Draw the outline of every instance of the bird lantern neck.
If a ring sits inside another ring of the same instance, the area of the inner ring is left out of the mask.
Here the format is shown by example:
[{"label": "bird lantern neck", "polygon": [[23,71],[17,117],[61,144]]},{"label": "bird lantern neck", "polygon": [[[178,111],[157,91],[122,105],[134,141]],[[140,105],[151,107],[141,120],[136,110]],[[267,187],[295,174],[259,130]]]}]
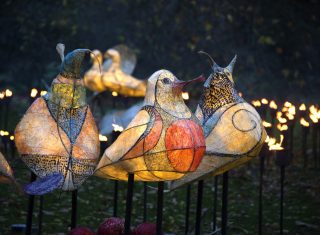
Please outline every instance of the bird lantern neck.
[{"label": "bird lantern neck", "polygon": [[90,50],[86,49],[77,49],[67,54],[64,58],[62,55],[62,62],[61,66],[60,73],[57,77],[53,82],[51,86],[51,92],[47,95],[48,100],[57,105],[64,108],[77,108],[82,107],[86,105],[86,92],[81,75],[81,70],[84,59],[86,54],[90,53]]}]

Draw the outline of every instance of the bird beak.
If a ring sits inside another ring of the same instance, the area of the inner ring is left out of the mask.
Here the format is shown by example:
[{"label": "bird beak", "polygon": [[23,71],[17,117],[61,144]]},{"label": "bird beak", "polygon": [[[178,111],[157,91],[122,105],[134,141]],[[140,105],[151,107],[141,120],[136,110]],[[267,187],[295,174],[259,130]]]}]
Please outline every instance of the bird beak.
[{"label": "bird beak", "polygon": [[174,86],[177,87],[183,88],[185,86],[191,83],[196,82],[203,82],[205,81],[205,77],[202,75],[200,75],[200,76],[194,79],[187,81],[181,81],[179,80],[174,82]]},{"label": "bird beak", "polygon": [[183,81],[176,79],[178,80],[173,83],[173,89],[176,94],[180,94],[182,90],[183,87],[191,83],[196,82],[203,82],[205,81],[205,77],[202,75],[200,75],[200,76],[194,79],[187,81]]}]

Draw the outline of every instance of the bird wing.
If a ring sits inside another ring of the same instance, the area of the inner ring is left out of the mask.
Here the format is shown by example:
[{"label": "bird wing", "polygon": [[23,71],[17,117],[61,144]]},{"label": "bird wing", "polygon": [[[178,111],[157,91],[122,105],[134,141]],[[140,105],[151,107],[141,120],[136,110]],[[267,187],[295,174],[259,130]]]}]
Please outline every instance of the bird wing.
[{"label": "bird wing", "polygon": [[149,127],[153,125],[151,115],[148,113],[151,111],[142,108],[130,123],[127,128],[123,131],[112,145],[108,148],[106,150],[103,156],[98,165],[97,169],[104,167],[104,166],[118,161],[121,159],[132,150],[143,136],[145,136],[150,128]]},{"label": "bird wing", "polygon": [[133,50],[126,46],[126,45],[121,44],[114,47],[112,48],[116,50],[120,53],[121,61],[121,70],[125,73],[129,75],[132,74],[135,68],[137,60],[136,56]]}]

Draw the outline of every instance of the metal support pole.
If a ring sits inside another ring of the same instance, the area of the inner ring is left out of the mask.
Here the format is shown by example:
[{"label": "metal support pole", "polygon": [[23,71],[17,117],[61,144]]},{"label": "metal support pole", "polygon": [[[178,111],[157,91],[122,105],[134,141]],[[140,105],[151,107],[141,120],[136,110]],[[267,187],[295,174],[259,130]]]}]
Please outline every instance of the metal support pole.
[{"label": "metal support pole", "polygon": [[162,229],[163,211],[163,197],[164,187],[164,183],[165,182],[162,181],[158,182],[158,189],[157,206],[157,213],[156,230],[156,235],[162,235]]},{"label": "metal support pole", "polygon": [[281,166],[280,169],[281,172],[279,173],[281,174],[280,177],[280,235],[283,235],[283,211],[284,195],[284,187],[285,171],[285,166]]},{"label": "metal support pole", "polygon": [[[34,195],[29,195],[28,210],[27,214],[26,229],[26,235],[31,235],[32,233],[32,220],[34,205]],[[32,182],[36,180],[36,176],[32,171],[31,173],[30,182]]]},{"label": "metal support pole", "polygon": [[132,202],[133,198],[134,178],[134,174],[130,173],[128,175],[127,195],[126,200],[126,205],[125,222],[125,235],[130,235],[131,231],[130,232],[131,222]]},{"label": "metal support pole", "polygon": [[147,184],[145,181],[143,184],[144,188],[143,199],[143,222],[147,222],[147,203],[148,191]]},{"label": "metal support pole", "polygon": [[226,173],[223,173],[223,181],[222,198],[222,202],[221,223],[221,235],[227,235],[228,214],[227,207],[228,209],[228,172],[224,172]]},{"label": "metal support pole", "polygon": [[42,235],[42,231],[43,217],[43,209],[44,197],[42,194],[39,199],[39,206],[38,221],[38,235]]},{"label": "metal support pole", "polygon": [[72,206],[71,223],[71,229],[74,229],[76,227],[77,223],[77,190],[73,190],[75,191],[72,191]]},{"label": "metal support pole", "polygon": [[201,233],[201,223],[202,211],[202,207],[203,189],[203,180],[199,180],[201,181],[198,181],[197,198],[196,218],[195,235],[200,235]]},{"label": "metal support pole", "polygon": [[117,217],[117,213],[118,199],[118,182],[116,179],[114,182],[114,189],[113,204],[113,217]]}]

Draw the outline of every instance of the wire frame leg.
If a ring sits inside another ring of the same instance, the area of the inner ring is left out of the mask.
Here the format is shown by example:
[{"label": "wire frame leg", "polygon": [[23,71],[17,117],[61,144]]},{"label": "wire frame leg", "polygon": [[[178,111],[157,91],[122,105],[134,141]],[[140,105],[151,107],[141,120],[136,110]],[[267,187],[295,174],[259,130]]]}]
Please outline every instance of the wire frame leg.
[{"label": "wire frame leg", "polygon": [[162,235],[162,229],[163,211],[163,197],[164,187],[164,183],[165,182],[162,181],[158,182],[158,183],[157,208],[157,213],[156,230],[156,235]]}]

